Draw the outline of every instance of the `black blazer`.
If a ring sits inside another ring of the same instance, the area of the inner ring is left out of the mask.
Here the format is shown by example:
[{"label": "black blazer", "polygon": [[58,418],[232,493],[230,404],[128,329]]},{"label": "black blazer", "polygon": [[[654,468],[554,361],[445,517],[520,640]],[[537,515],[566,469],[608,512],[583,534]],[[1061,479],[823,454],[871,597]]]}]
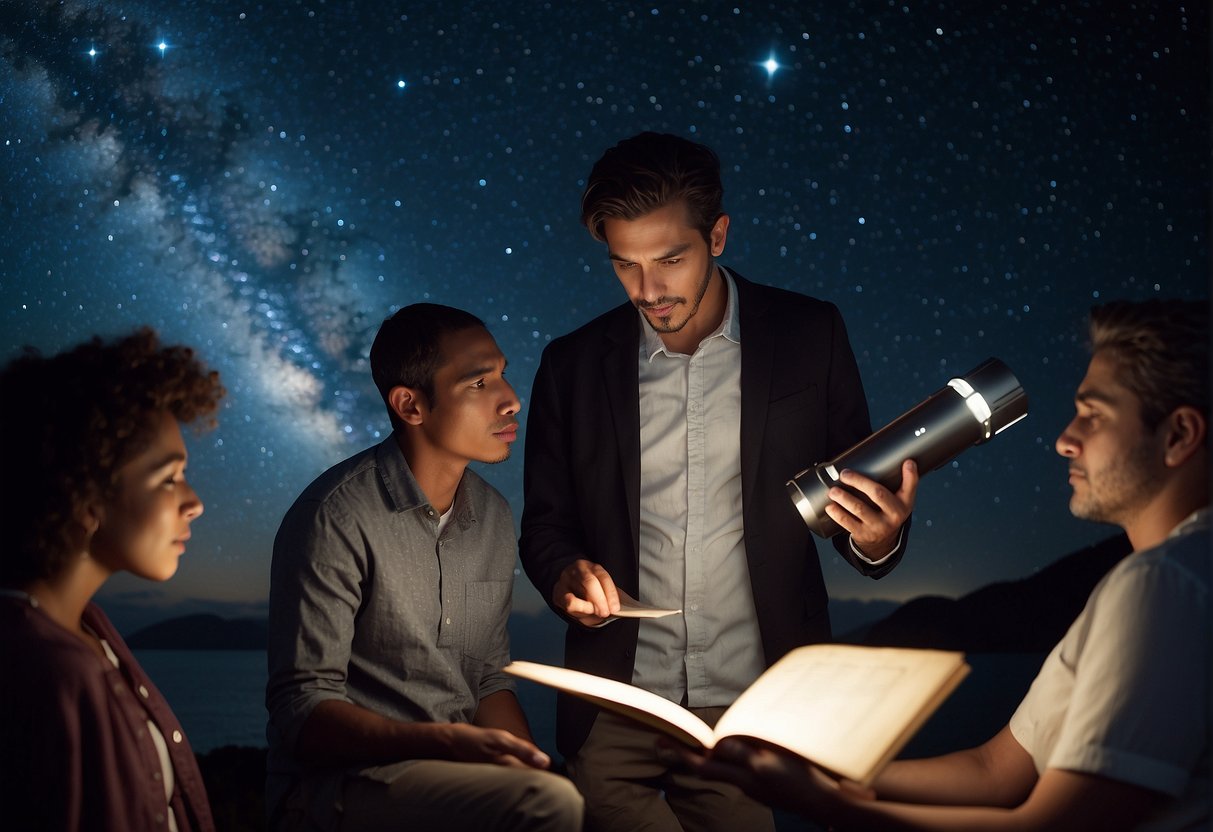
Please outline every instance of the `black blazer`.
[{"label": "black blazer", "polygon": [[[806,466],[827,460],[872,432],[863,388],[841,316],[834,305],[785,290],[754,284],[733,273],[737,287],[741,343],[741,461],[744,540],[765,658],[768,665],[796,646],[830,639],[828,600],[814,541],[787,493],[785,483]],[[640,446],[638,379],[639,317],[632,304],[624,304],[546,346],[534,381],[527,419],[520,559],[530,579],[548,604],[560,571],[578,557],[600,563],[624,591],[638,597]],[[630,683],[638,629],[636,619],[621,619],[595,630],[570,620],[564,649],[566,666]],[[561,695],[557,707],[557,745],[565,756],[575,753],[587,735],[597,711],[593,705]],[[845,534],[834,539],[839,553],[863,573],[880,578],[900,561],[908,534],[896,554],[877,569],[854,557]]]}]

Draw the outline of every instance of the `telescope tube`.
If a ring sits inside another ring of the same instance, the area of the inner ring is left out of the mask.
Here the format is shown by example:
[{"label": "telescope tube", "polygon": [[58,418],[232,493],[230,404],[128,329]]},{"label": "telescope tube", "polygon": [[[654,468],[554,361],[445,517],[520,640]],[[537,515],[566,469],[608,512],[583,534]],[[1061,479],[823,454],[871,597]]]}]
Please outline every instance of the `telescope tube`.
[{"label": "telescope tube", "polygon": [[951,379],[947,385],[888,425],[831,460],[803,470],[787,483],[788,492],[804,521],[814,533],[823,538],[830,538],[844,530],[825,513],[829,488],[839,485],[866,500],[865,496],[838,482],[839,473],[845,468],[859,472],[895,491],[900,487],[902,461],[914,458],[921,476],[945,464],[970,446],[984,443],[1027,415],[1028,399],[1017,379],[1005,364],[991,357],[963,376]]}]

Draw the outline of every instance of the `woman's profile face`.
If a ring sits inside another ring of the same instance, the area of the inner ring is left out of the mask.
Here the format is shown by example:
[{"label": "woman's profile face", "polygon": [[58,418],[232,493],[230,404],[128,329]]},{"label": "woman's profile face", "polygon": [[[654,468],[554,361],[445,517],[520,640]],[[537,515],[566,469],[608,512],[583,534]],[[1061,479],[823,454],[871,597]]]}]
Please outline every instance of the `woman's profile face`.
[{"label": "woman's profile face", "polygon": [[165,412],[161,416],[149,445],[119,469],[114,496],[104,503],[101,521],[90,543],[90,556],[110,572],[125,571],[151,580],[164,581],[174,574],[190,534],[190,523],[203,512],[203,504],[185,479],[187,455],[179,424],[172,414]]}]

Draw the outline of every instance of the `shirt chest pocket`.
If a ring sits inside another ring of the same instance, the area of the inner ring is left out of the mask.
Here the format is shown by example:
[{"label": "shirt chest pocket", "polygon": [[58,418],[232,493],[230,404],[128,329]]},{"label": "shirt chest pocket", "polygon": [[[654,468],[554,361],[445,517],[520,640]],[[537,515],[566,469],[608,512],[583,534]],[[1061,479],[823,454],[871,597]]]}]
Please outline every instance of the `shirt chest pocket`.
[{"label": "shirt chest pocket", "polygon": [[506,648],[508,643],[507,626],[510,603],[511,581],[482,581],[468,582],[465,586],[465,626],[463,630],[463,653],[469,657],[479,660],[488,660],[498,655],[502,663],[506,658]]}]

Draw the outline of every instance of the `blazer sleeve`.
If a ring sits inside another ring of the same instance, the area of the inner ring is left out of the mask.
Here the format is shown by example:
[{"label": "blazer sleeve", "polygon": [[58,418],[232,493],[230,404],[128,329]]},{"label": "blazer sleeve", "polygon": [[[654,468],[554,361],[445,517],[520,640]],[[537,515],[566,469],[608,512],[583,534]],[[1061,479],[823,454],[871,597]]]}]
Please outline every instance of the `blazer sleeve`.
[{"label": "blazer sleeve", "polygon": [[[828,445],[831,449],[831,457],[844,451],[871,434],[872,430],[866,397],[858,367],[841,314],[835,306],[831,305],[831,342],[827,402]],[[908,544],[911,519],[907,517],[897,548],[880,565],[874,565],[856,555],[851,546],[849,533],[838,534],[830,541],[842,557],[863,575],[876,579],[884,577],[900,563]]]},{"label": "blazer sleeve", "polygon": [[524,505],[519,546],[519,557],[528,577],[550,607],[564,618],[564,613],[552,603],[552,591],[562,571],[576,559],[587,557],[582,524],[577,510],[570,461],[571,457],[570,415],[563,407],[550,348],[544,351],[533,385],[527,424],[524,464]]}]

